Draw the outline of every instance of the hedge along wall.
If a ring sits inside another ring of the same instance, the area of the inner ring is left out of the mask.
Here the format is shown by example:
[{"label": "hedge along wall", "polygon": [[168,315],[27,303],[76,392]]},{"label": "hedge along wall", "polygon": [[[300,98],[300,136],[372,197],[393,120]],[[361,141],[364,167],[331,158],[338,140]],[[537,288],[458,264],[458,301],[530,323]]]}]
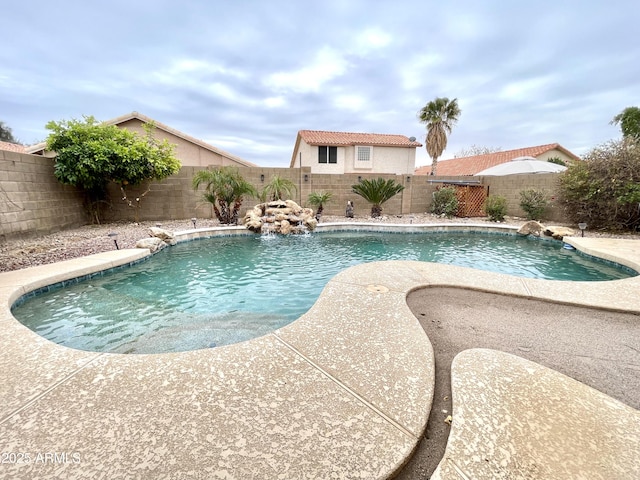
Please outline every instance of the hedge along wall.
[{"label": "hedge along wall", "polygon": [[77,188],[60,184],[53,174],[53,159],[41,156],[0,150],[0,242],[8,239],[48,233],[71,227],[83,225],[89,221],[83,205],[83,195]]}]

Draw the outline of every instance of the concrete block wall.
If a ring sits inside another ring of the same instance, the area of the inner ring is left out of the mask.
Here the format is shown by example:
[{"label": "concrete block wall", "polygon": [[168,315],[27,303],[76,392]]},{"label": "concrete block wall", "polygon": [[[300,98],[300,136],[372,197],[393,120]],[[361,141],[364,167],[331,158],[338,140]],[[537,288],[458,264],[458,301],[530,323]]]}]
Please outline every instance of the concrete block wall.
[{"label": "concrete block wall", "polygon": [[74,187],[63,185],[53,175],[53,159],[45,157],[0,150],[0,241],[12,238],[17,238],[47,233],[88,223],[88,217],[83,206],[84,197],[80,191]]},{"label": "concrete block wall", "polygon": [[[160,182],[155,181],[150,184],[150,191],[141,199],[139,211],[139,220],[143,221],[167,219],[187,219],[193,217],[210,218],[212,214],[210,205],[205,203],[201,198],[201,194],[194,191],[192,187],[192,178],[201,167],[188,166],[181,168],[178,173]],[[118,185],[113,183],[108,186],[108,192],[110,200],[110,206],[102,212],[104,219],[108,221],[127,220],[132,222],[135,218],[135,209],[128,206],[126,202],[122,200],[122,194]],[[149,185],[145,183],[139,186],[126,188],[127,198],[135,202],[135,198],[140,196],[146,190]]]},{"label": "concrete block wall", "polygon": [[523,174],[498,177],[491,176],[480,177],[484,184],[489,186],[489,195],[499,195],[505,197],[507,202],[507,214],[511,216],[523,217],[527,216],[520,206],[520,192],[527,189],[536,189],[546,191],[550,199],[550,205],[545,214],[543,220],[548,220],[561,222],[566,221],[562,209],[559,205],[557,200],[559,188],[558,185],[559,174]]},{"label": "concrete block wall", "polygon": [[[433,193],[443,180],[479,181],[488,186],[490,194],[501,195],[507,199],[508,215],[523,217],[524,213],[519,206],[521,189],[536,188],[545,190],[553,197],[557,196],[558,175],[518,175],[503,177],[450,177],[380,174],[348,174],[342,175],[312,174],[309,167],[298,169],[283,168],[241,167],[240,173],[260,191],[277,174],[292,181],[297,186],[293,199],[303,206],[308,206],[307,196],[314,191],[330,191],[334,196],[325,207],[325,214],[343,216],[348,199],[353,201],[355,214],[359,216],[369,216],[371,206],[363,199],[352,192],[352,186],[361,179],[391,178],[405,186],[405,190],[383,205],[385,215],[403,215],[429,212]],[[82,193],[73,187],[61,185],[53,176],[53,159],[44,157],[0,150],[0,239],[44,233],[89,223],[90,220],[84,210]],[[202,199],[202,190],[195,192],[191,186],[193,175],[203,167],[186,166],[179,173],[161,182],[153,182],[149,193],[142,199],[138,217],[142,222],[165,219],[214,218],[212,206]],[[109,186],[111,205],[102,213],[104,221],[135,220],[135,211],[124,202],[118,186],[114,184]],[[564,221],[561,209],[556,204],[547,211],[545,220]],[[128,198],[134,199],[146,190],[146,185],[127,188]],[[241,216],[259,200],[253,198],[246,198],[241,209]]]}]

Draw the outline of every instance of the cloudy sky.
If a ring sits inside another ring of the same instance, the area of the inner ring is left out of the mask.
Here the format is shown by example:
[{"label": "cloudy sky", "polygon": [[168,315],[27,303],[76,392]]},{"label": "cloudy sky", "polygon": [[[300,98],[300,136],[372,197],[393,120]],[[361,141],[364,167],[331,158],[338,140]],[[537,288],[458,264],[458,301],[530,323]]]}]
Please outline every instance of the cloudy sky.
[{"label": "cloudy sky", "polygon": [[[135,110],[259,165],[288,167],[298,129],[404,134],[424,141],[425,129],[416,119],[417,110],[439,95],[458,99],[462,114],[442,158],[447,158],[472,145],[509,149],[556,142],[578,154],[621,134],[609,121],[626,106],[640,105],[640,42],[638,38],[639,0],[535,0],[467,0],[444,2],[425,0],[301,0],[121,1],[21,0],[2,4],[0,63],[0,117],[22,143],[31,144],[47,138],[46,122],[92,115],[104,121]],[[420,166],[431,162],[422,148],[416,161]]]}]

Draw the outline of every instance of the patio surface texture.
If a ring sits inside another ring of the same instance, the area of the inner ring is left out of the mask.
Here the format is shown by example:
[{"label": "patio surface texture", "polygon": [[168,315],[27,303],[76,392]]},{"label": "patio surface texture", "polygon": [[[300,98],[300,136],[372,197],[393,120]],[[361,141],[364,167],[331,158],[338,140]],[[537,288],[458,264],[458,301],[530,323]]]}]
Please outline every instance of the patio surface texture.
[{"label": "patio surface texture", "polygon": [[[268,335],[236,345],[187,352],[149,355],[127,355],[78,351],[51,343],[20,324],[10,313],[11,305],[23,294],[46,285],[137,260],[149,254],[147,250],[122,250],[0,274],[0,324],[2,328],[0,359],[4,382],[0,383],[0,479],[123,478],[265,478],[391,478],[410,457],[425,428],[433,399],[434,361],[432,345],[408,306],[405,297],[416,289],[441,285],[640,314],[640,277],[606,282],[562,282],[520,278],[441,264],[407,261],[366,263],[342,271],[329,282],[313,308],[295,322]],[[600,392],[559,373],[516,356],[494,350],[474,349],[459,353],[452,366],[453,422],[445,455],[432,479],[502,478],[640,478],[640,412]],[[587,254],[605,258],[640,271],[640,241],[593,238],[565,238],[566,242]],[[182,232],[183,239],[212,235],[211,231]],[[460,231],[452,224],[434,229]],[[465,223],[465,230],[481,229]]]}]

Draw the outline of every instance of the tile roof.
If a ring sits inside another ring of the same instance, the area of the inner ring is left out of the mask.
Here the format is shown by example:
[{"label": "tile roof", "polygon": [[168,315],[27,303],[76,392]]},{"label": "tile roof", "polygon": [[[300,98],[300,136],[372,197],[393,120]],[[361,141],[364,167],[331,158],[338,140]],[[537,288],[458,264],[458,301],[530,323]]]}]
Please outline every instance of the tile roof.
[{"label": "tile roof", "polygon": [[413,148],[422,146],[422,144],[403,135],[389,134],[360,133],[340,132],[305,130],[301,130],[297,133],[308,145],[325,145],[338,146],[359,145],[382,146],[411,147]]},{"label": "tile roof", "polygon": [[26,149],[23,145],[0,141],[0,150],[4,150],[21,153],[26,153]]},{"label": "tile roof", "polygon": [[[557,143],[542,145],[473,156],[456,158],[448,160],[442,160],[438,162],[437,171],[437,176],[462,176],[473,175],[483,170],[512,160],[515,158],[525,156],[536,157],[552,150],[558,150],[576,160],[580,160],[577,156]],[[429,175],[431,171],[431,166],[427,165],[416,169],[415,175]]]}]

